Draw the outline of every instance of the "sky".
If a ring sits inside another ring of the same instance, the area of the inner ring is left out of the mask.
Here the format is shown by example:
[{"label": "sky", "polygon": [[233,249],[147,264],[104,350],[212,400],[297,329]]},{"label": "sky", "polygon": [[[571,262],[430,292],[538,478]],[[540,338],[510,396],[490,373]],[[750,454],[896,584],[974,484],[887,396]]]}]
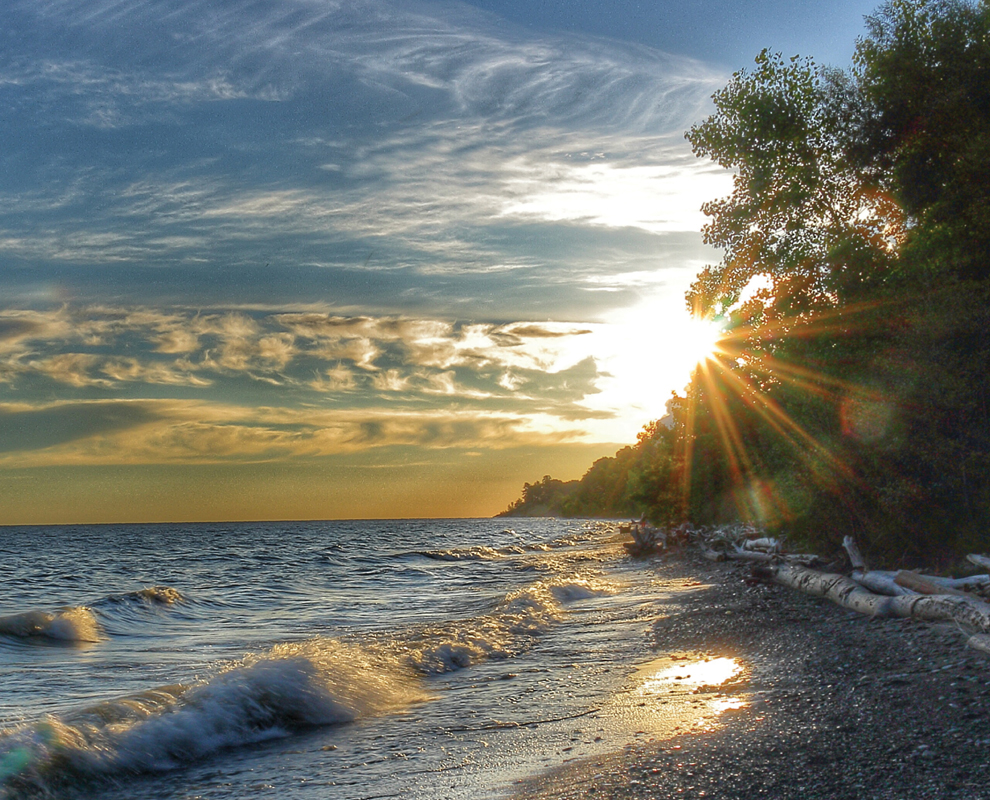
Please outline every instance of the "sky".
[{"label": "sky", "polygon": [[631,442],[687,381],[705,335],[688,318],[682,297],[696,272],[720,256],[702,241],[701,203],[729,193],[732,176],[693,155],[683,133],[711,112],[710,96],[765,48],[846,68],[872,3],[585,0],[476,0],[472,3],[387,0],[5,0],[0,56],[0,524],[490,516],[519,496],[524,481],[578,478],[596,460]]}]

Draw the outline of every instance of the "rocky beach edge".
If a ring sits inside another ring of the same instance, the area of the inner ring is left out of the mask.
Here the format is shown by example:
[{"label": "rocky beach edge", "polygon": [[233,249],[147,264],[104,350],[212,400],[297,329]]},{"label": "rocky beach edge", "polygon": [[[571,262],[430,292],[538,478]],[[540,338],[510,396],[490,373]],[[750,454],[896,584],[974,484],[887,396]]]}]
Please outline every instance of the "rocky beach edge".
[{"label": "rocky beach edge", "polygon": [[660,581],[697,581],[694,589],[663,598],[649,632],[657,654],[688,651],[738,658],[746,667],[747,680],[741,689],[742,707],[725,714],[716,730],[650,739],[637,738],[620,751],[567,764],[519,784],[514,800],[717,798],[786,798],[847,800],[990,800],[990,657],[966,647],[967,632],[952,624],[870,618],[785,587],[747,582],[748,566],[709,562],[693,551],[656,558],[651,567]]}]

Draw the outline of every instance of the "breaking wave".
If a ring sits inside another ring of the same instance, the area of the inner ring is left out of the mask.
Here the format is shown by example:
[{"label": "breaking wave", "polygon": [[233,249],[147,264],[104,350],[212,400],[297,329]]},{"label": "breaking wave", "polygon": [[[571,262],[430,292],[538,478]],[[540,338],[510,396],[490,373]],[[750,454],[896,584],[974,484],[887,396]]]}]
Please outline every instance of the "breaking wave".
[{"label": "breaking wave", "polygon": [[394,711],[428,698],[412,674],[399,663],[332,639],[317,639],[302,643],[279,645],[264,655],[249,657],[202,683],[161,687],[138,695],[125,697],[0,734],[0,787],[17,794],[47,793],[58,786],[107,776],[168,770],[224,748],[286,736],[305,728],[345,723],[363,717]]},{"label": "breaking wave", "polygon": [[417,555],[434,560],[452,562],[456,561],[497,560],[507,556],[524,552],[521,548],[512,547],[504,548],[494,548],[487,546],[474,546],[474,547],[437,550],[416,551],[411,555]]},{"label": "breaking wave", "polygon": [[100,627],[92,611],[86,606],[62,608],[52,613],[38,610],[33,610],[6,616],[0,617],[0,634],[20,638],[44,637],[48,639],[69,642],[96,642],[100,640]]},{"label": "breaking wave", "polygon": [[155,585],[120,595],[110,595],[108,601],[115,603],[121,603],[134,602],[152,605],[169,606],[188,601],[186,597],[178,590],[172,587]]},{"label": "breaking wave", "polygon": [[558,579],[540,582],[507,595],[490,614],[465,620],[420,627],[397,643],[412,666],[424,674],[438,674],[471,666],[490,659],[510,658],[527,649],[540,634],[544,633],[563,617],[565,603],[613,593],[612,587],[604,583],[582,578]]},{"label": "breaking wave", "polygon": [[[490,561],[530,553],[549,552],[556,549],[575,547],[595,538],[596,533],[577,533],[558,538],[549,542],[534,542],[523,544],[513,544],[497,547],[478,545],[468,547],[414,551],[400,555],[413,555],[440,561]],[[502,532],[516,535],[514,531],[509,530]]]}]

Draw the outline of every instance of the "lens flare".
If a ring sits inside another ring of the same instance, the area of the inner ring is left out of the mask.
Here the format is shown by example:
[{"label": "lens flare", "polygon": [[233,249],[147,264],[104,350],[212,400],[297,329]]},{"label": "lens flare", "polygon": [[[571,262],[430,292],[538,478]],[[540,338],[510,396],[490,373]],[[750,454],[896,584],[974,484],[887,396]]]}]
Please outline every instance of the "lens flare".
[{"label": "lens flare", "polygon": [[[833,493],[860,480],[837,437],[798,421],[809,417],[790,414],[791,404],[804,407],[817,402],[826,414],[830,408],[844,411],[842,435],[872,441],[884,436],[890,417],[889,401],[874,390],[825,371],[801,348],[800,343],[852,335],[868,323],[875,306],[865,305],[789,315],[737,314],[732,328],[715,336],[707,357],[699,358],[692,385],[681,401],[678,415],[682,433],[679,439],[681,502],[686,510],[691,502],[696,442],[705,437],[717,443],[728,472],[728,485],[721,486],[720,502],[731,502],[739,519],[771,524],[794,517],[793,503],[800,500],[802,487],[792,474],[784,475],[785,492],[777,475],[767,475],[756,440],[772,436],[793,455],[802,468],[803,479]],[[704,350],[704,337],[699,333],[698,348]]]}]

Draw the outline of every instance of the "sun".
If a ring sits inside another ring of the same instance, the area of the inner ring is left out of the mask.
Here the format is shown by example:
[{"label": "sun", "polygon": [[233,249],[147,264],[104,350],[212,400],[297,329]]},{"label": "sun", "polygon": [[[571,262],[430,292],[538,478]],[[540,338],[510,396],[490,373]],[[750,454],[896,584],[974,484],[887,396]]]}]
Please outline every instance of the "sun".
[{"label": "sun", "polygon": [[686,362],[692,365],[697,365],[711,358],[719,352],[719,344],[725,334],[723,328],[714,321],[694,317],[690,317],[681,324],[676,335],[678,339],[677,346],[681,351]]},{"label": "sun", "polygon": [[601,414],[585,424],[599,436],[606,436],[608,441],[626,441],[634,437],[646,422],[663,416],[672,393],[683,393],[699,364],[715,356],[724,333],[717,324],[691,316],[685,306],[682,294],[670,293],[647,298],[637,305],[614,312],[605,323],[594,326],[594,331],[581,342],[594,358],[599,372],[598,391],[584,399],[582,404]]}]

